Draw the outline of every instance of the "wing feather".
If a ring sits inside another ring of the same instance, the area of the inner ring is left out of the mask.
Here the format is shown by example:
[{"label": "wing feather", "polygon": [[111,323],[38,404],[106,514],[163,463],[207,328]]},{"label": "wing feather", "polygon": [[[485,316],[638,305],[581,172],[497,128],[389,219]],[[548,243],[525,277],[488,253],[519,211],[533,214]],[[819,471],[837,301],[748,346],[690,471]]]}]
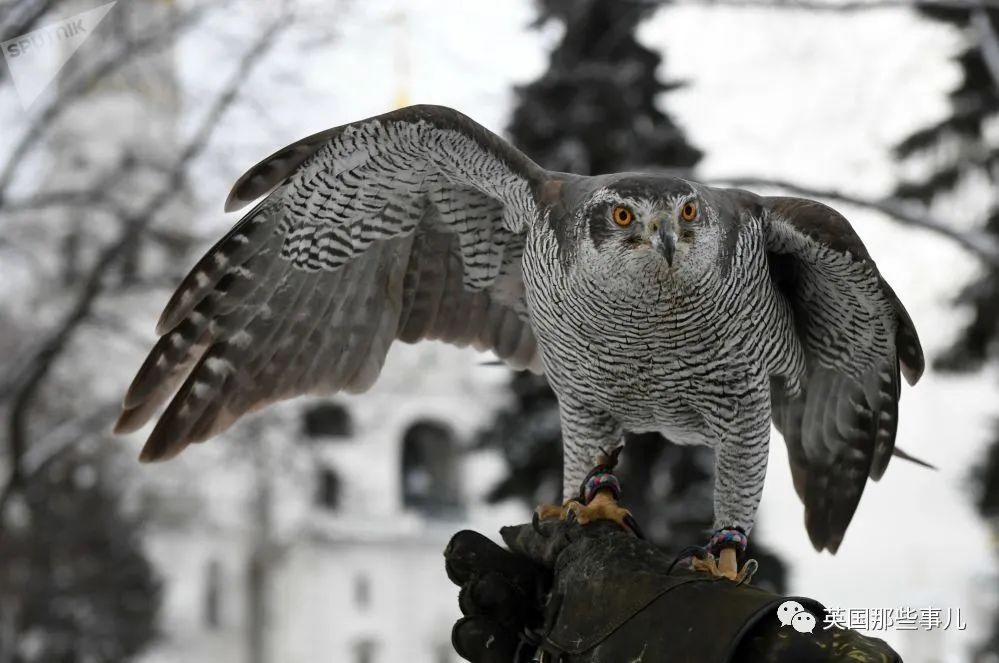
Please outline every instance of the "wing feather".
[{"label": "wing feather", "polygon": [[129,387],[116,431],[137,430],[166,405],[143,450],[142,460],[168,459],[190,444],[218,434],[247,412],[302,393],[363,392],[378,378],[391,342],[433,339],[490,350],[519,367],[540,368],[537,346],[527,318],[519,263],[523,252],[522,233],[540,214],[535,192],[542,190],[548,174],[505,142],[454,110],[437,107],[414,107],[311,135],[260,162],[236,182],[225,209],[238,209],[262,195],[266,196],[200,259],[167,303],[156,329],[161,336]]},{"label": "wing feather", "polygon": [[924,369],[923,354],[912,321],[890,286],[882,278],[863,243],[845,218],[823,204],[799,198],[760,198],[774,287],[787,299],[804,358],[804,374],[789,382],[799,387],[788,388],[788,382],[774,381],[771,389],[774,422],[787,444],[795,489],[804,504],[806,527],[815,549],[836,551],[854,514],[868,479],[879,480],[894,452],[901,373],[914,385]]}]

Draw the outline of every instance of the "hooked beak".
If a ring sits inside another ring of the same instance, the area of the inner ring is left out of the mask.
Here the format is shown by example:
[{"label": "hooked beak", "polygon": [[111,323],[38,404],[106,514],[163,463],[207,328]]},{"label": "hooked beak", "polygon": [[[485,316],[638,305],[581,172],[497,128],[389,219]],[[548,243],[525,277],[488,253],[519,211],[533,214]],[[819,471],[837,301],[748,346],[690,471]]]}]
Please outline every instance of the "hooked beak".
[{"label": "hooked beak", "polygon": [[653,235],[651,240],[652,245],[666,260],[669,266],[672,267],[674,255],[676,249],[677,237],[670,224],[664,222]]}]

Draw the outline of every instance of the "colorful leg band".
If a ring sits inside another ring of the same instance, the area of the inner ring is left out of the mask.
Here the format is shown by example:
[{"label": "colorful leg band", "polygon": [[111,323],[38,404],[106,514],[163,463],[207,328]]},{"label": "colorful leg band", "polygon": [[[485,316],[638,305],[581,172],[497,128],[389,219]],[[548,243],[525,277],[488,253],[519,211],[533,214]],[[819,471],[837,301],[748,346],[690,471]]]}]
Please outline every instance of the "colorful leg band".
[{"label": "colorful leg band", "polygon": [[615,475],[608,471],[592,473],[584,483],[583,493],[582,497],[585,504],[589,504],[598,491],[607,489],[611,491],[615,500],[618,500],[621,494],[621,490],[619,482]]},{"label": "colorful leg band", "polygon": [[710,553],[716,556],[722,549],[729,548],[735,548],[739,555],[745,552],[748,542],[748,537],[742,529],[738,528],[725,528],[719,530],[714,533],[709,541],[707,548]]}]

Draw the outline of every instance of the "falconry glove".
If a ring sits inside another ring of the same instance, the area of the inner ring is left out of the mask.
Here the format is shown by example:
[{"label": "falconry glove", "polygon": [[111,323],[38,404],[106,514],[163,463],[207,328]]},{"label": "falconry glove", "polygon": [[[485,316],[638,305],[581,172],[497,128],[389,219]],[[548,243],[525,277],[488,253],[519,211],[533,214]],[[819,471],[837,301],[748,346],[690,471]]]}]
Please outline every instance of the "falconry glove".
[{"label": "falconry glove", "polygon": [[822,628],[824,609],[815,600],[794,598],[815,617],[817,625],[811,633],[796,630],[778,619],[778,607],[788,599],[764,590],[682,570],[664,552],[605,521],[587,526],[563,522],[542,522],[540,528],[524,525],[504,528],[500,534],[509,547],[508,552],[474,531],[456,533],[445,551],[447,575],[462,588],[458,600],[464,616],[453,626],[452,643],[459,655],[473,663],[626,661],[769,662],[890,662],[902,660],[882,641],[848,630]]}]

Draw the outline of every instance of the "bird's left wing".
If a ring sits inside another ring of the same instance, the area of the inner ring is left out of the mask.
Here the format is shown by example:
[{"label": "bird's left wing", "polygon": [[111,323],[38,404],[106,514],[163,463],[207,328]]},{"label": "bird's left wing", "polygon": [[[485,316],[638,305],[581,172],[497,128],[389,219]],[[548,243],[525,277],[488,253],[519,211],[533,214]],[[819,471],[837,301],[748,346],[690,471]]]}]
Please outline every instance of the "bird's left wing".
[{"label": "bird's left wing", "polygon": [[521,265],[525,230],[540,214],[536,195],[544,186],[547,173],[510,145],[457,111],[443,107],[415,106],[312,135],[269,156],[238,180],[225,206],[228,212],[269,193],[195,265],[166,306],[156,329],[161,336],[129,388],[116,432],[139,429],[172,396],[142,452],[143,461],[170,458],[189,444],[220,433],[245,412],[300,394],[366,390],[376,379],[392,340],[434,339],[491,350],[512,365],[540,370],[536,342],[526,316]]},{"label": "bird's left wing", "polygon": [[789,394],[782,384],[772,388],[773,418],[787,445],[795,488],[805,507],[806,527],[815,548],[836,551],[857,506],[868,477],[879,480],[894,450],[901,374],[913,385],[923,372],[924,361],[920,343],[910,317],[847,220],[836,211],[816,201],[787,197],[757,198],[763,222],[771,276],[779,292],[787,299],[806,362],[799,394]]}]

